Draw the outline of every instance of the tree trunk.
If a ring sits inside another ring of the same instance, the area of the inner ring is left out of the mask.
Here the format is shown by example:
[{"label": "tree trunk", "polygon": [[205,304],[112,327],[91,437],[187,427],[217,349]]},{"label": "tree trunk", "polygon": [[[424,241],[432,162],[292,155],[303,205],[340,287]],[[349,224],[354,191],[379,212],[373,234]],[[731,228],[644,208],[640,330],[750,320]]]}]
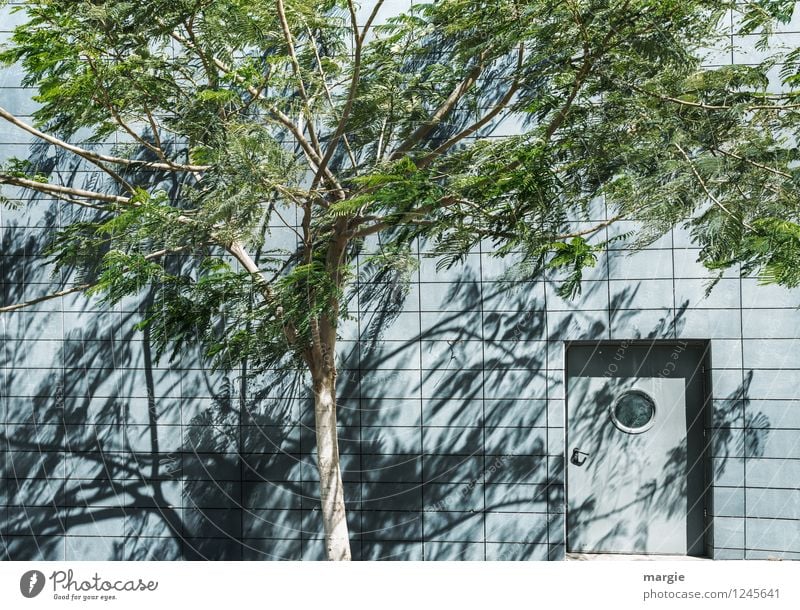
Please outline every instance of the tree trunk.
[{"label": "tree trunk", "polygon": [[335,370],[323,366],[323,371],[312,371],[315,411],[315,421],[320,489],[321,509],[324,527],[326,555],[329,560],[351,560],[351,555],[346,517],[337,434],[336,397]]}]

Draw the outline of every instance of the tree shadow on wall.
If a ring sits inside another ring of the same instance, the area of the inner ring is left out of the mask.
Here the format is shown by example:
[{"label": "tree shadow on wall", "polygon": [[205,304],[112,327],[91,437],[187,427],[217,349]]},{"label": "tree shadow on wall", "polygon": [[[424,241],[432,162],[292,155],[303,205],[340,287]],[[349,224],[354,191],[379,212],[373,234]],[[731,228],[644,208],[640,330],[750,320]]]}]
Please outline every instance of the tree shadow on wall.
[{"label": "tree shadow on wall", "polygon": [[[436,314],[434,321],[406,340],[385,341],[380,331],[401,318],[396,307],[378,308],[361,333],[359,369],[345,376],[344,397],[357,397],[360,406],[362,457],[371,467],[362,471],[360,540],[365,558],[490,559],[559,558],[563,553],[564,506],[562,424],[563,408],[559,390],[561,338],[575,338],[575,316],[561,315],[547,327],[541,298],[536,294],[537,284],[506,286],[479,283],[468,273],[450,286],[442,301],[453,309]],[[614,299],[619,321],[624,323],[637,289],[632,287]],[[599,320],[590,320],[581,329],[586,338],[602,338],[608,327]],[[675,320],[667,316],[652,333],[653,338],[667,335]],[[388,301],[393,301],[397,288],[389,282],[384,286]],[[402,373],[407,365],[418,382]],[[381,294],[372,285],[368,294]]]},{"label": "tree shadow on wall", "polygon": [[[154,363],[149,334],[133,330],[152,298],[145,293],[110,309],[77,294],[48,301],[24,310],[0,314],[2,345],[2,419],[3,479],[0,556],[15,559],[117,559],[242,558],[244,550],[223,542],[231,535],[241,542],[244,527],[238,506],[247,507],[246,494],[259,492],[256,473],[294,486],[304,477],[295,473],[303,462],[280,459],[285,451],[297,453],[300,449],[282,446],[282,429],[295,429],[286,411],[297,406],[282,399],[285,390],[252,392],[244,382],[235,390],[227,376],[207,373],[199,354],[187,354],[177,366]],[[97,217],[97,210],[66,206],[40,195],[20,195],[22,207],[3,212],[1,271],[2,305],[25,302],[51,293],[76,280],[91,281],[96,271],[93,267],[65,268],[56,274],[44,254],[58,227]],[[38,143],[31,147],[31,169],[69,186],[114,192],[114,186],[104,182],[92,166]],[[124,172],[127,181],[165,190],[175,198],[181,185],[170,175],[145,170]],[[176,255],[167,264],[177,271],[189,262]],[[273,444],[266,449],[260,441],[269,425]],[[252,403],[260,404],[259,415],[243,418]],[[149,161],[147,149],[139,149],[133,157]],[[244,468],[244,451],[254,451]],[[259,501],[270,509],[271,499]],[[281,558],[279,547],[271,555]]]},{"label": "tree shadow on wall", "polygon": [[[318,559],[323,557],[312,410],[305,376],[292,370],[243,379],[239,371],[210,375],[203,370],[202,358],[182,360],[179,368],[154,364],[147,334],[138,337],[132,329],[143,303],[125,304],[119,311],[100,312],[76,297],[55,310],[3,314],[8,341],[4,341],[6,427],[3,435],[8,501],[2,534],[7,557],[19,559]],[[387,284],[385,307],[378,289],[357,339],[343,345],[340,391],[341,451],[354,558],[363,559],[543,559],[563,557],[564,493],[561,381],[550,372],[560,367],[561,340],[575,337],[577,322],[586,338],[603,338],[608,328],[601,320],[583,321],[568,313],[546,320],[539,284],[481,286],[468,273],[442,295],[449,308],[398,341],[382,335],[403,319],[395,287]],[[739,455],[744,436],[721,424],[715,432],[715,456]],[[614,296],[614,320],[623,324],[638,288]],[[638,500],[652,510],[676,510],[655,488]],[[747,394],[744,387],[726,405],[716,416],[728,419]],[[654,339],[668,335],[672,321],[664,317],[647,336]],[[25,268],[26,287],[37,277],[46,285],[47,269]],[[33,338],[60,335],[56,317],[62,317],[64,343]],[[755,455],[764,439],[747,436]],[[16,267],[6,285],[22,286]],[[18,233],[6,231],[4,252]]]},{"label": "tree shadow on wall", "polygon": [[[79,296],[34,310],[3,314],[3,378],[6,505],[2,530],[5,557],[16,559],[321,559],[323,555],[312,410],[307,380],[298,370],[277,371],[257,377],[236,371],[208,374],[199,355],[183,357],[179,367],[154,363],[148,334],[132,330],[146,302],[132,300],[106,312]],[[591,340],[607,337],[608,323],[567,311],[545,315],[543,284],[482,283],[468,270],[442,293],[443,312],[424,312],[408,307],[420,325],[406,329],[405,298],[393,282],[360,288],[360,307],[366,311],[353,341],[343,342],[339,393],[343,475],[355,559],[550,559],[563,557],[564,500],[563,393],[560,377],[562,340],[578,335]],[[747,401],[747,382],[715,410],[715,467],[723,473],[729,456],[760,455],[769,422],[746,435],[729,422]],[[53,288],[47,265],[3,266],[4,297],[10,303]],[[3,232],[3,250],[7,257],[39,252],[37,238],[10,227]],[[635,313],[632,306],[638,287],[632,285],[612,298],[611,323],[624,326]],[[678,508],[655,484],[636,499],[644,509],[671,512]],[[669,337],[676,319],[661,317],[642,339]],[[677,466],[684,458],[676,452],[671,463]]]},{"label": "tree shadow on wall", "polygon": [[[278,371],[256,377],[238,370],[209,374],[199,354],[186,354],[176,366],[155,363],[149,335],[133,331],[149,298],[144,295],[109,311],[82,297],[66,297],[23,311],[0,314],[2,325],[3,478],[2,553],[12,559],[321,559],[323,552],[312,408],[307,380],[299,370]],[[424,295],[408,295],[396,277],[362,277],[356,295],[362,315],[355,336],[343,344],[339,396],[342,465],[354,557],[364,559],[542,559],[563,557],[564,502],[563,385],[559,374],[562,340],[602,338],[633,321],[637,285],[613,295],[607,316],[588,316],[574,308],[545,314],[545,283],[483,282],[474,268],[459,273],[455,281],[420,283],[419,291],[441,290],[436,307],[420,307]],[[65,269],[56,278],[41,255],[56,227],[93,217],[93,210],[69,208],[34,195],[23,210],[4,212],[2,282],[4,305],[48,294],[87,269]],[[30,157],[33,169],[67,185],[113,192],[112,188],[84,163],[37,144]],[[715,456],[740,455],[742,442],[757,456],[767,431],[745,435],[721,424],[715,432]],[[166,174],[142,171],[124,174],[134,184],[158,185],[177,198],[181,185]],[[450,136],[471,120],[466,110],[432,134],[431,145]],[[645,327],[642,339],[668,337],[676,321],[668,315]],[[641,502],[668,511],[671,504],[654,491]],[[586,299],[603,284],[586,286]],[[735,408],[747,398],[744,387]],[[726,458],[714,463],[724,472]]]}]

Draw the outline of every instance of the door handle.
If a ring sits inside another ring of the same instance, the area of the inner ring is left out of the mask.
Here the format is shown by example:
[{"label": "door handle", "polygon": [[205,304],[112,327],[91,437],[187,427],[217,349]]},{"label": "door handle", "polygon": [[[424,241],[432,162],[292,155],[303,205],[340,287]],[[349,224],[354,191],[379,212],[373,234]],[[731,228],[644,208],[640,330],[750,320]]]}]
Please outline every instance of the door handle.
[{"label": "door handle", "polygon": [[585,463],[588,458],[589,454],[581,451],[577,448],[574,448],[570,460],[571,463],[577,466],[581,466]]}]

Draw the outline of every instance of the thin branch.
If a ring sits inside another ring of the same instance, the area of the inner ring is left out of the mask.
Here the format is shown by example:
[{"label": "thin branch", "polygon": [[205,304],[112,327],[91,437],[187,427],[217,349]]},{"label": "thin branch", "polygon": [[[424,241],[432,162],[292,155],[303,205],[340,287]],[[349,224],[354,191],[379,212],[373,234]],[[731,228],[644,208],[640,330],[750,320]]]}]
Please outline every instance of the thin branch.
[{"label": "thin branch", "polygon": [[476,64],[463,80],[459,83],[431,116],[424,122],[396,148],[390,156],[389,160],[395,160],[401,157],[435,129],[460,100],[472,87],[477,81],[484,69],[488,51],[484,50],[479,56]]},{"label": "thin branch", "polygon": [[[263,93],[263,89],[258,89],[248,84],[240,74],[233,74],[235,81],[244,86],[252,97],[268,103],[266,107],[268,111],[280,125],[289,131],[304,151],[310,163],[315,166],[311,168],[315,171],[320,159],[305,137],[297,128],[292,119],[271,103]],[[199,55],[200,51],[191,41],[173,31],[169,36],[174,40],[180,43],[189,50]],[[220,70],[226,74],[231,74],[233,69],[216,57],[208,59]]]},{"label": "thin branch", "polygon": [[[242,243],[238,241],[234,241],[225,248],[243,267],[253,278],[264,300],[269,304],[274,304],[275,297],[270,283],[254,260],[247,251]],[[276,309],[276,316],[281,320],[285,337],[290,345],[294,344],[297,339],[297,333],[295,328],[291,321],[284,321],[282,318],[282,311],[279,305]]]},{"label": "thin branch", "polygon": [[96,283],[85,283],[80,285],[53,293],[27,301],[4,307],[0,307],[0,312],[9,312],[18,310],[57,298],[78,292],[84,291],[96,285]]},{"label": "thin branch", "polygon": [[347,0],[347,7],[349,15],[352,30],[355,41],[358,45],[359,33],[357,23],[356,7],[355,6],[353,0]]},{"label": "thin branch", "polygon": [[148,142],[127,124],[122,118],[110,97],[107,89],[103,84],[102,78],[100,73],[97,69],[93,60],[87,54],[84,58],[87,63],[94,74],[98,92],[101,94],[103,104],[119,127],[120,127],[132,138],[140,145],[151,152],[164,161],[168,161],[166,155],[162,149]]},{"label": "thin branch", "polygon": [[61,201],[74,205],[82,207],[96,210],[106,212],[112,211],[107,207],[109,206],[93,204],[83,201],[54,193],[50,193],[50,196]]},{"label": "thin branch", "polygon": [[[578,71],[570,93],[564,103],[546,129],[543,137],[545,141],[549,140],[567,117],[574,101],[590,72],[594,59],[587,45],[584,45],[584,52],[582,64]],[[354,233],[353,237],[359,237],[379,231],[386,227],[380,226],[367,229]],[[518,159],[507,164],[503,168],[503,172],[512,171],[521,165],[522,161]],[[429,212],[433,207],[426,206],[417,210],[412,210],[407,214],[423,214]],[[404,145],[400,146],[389,158],[392,159]],[[611,33],[604,38],[604,43],[610,39]],[[417,131],[424,129],[429,123],[425,123]],[[482,181],[490,181],[489,177],[484,176]],[[458,95],[452,103],[457,103]],[[444,104],[439,110],[444,110]],[[450,204],[456,202],[451,200]],[[368,234],[363,232],[369,230]]]},{"label": "thin branch", "polygon": [[548,142],[566,119],[579,92],[585,80],[588,76],[592,65],[592,57],[587,47],[585,47],[582,65],[577,74],[571,90],[565,102],[547,128],[544,135],[544,140]]},{"label": "thin branch", "polygon": [[616,215],[609,219],[584,230],[572,233],[559,235],[554,238],[557,240],[562,240],[585,236],[586,235],[591,235],[603,229],[620,220],[624,219],[624,215]]},{"label": "thin branch", "polygon": [[437,157],[441,155],[458,142],[470,136],[492,120],[495,117],[506,108],[519,88],[519,75],[524,59],[524,45],[520,44],[518,51],[518,58],[515,77],[506,93],[489,112],[476,122],[453,136],[433,151],[422,160],[419,165],[423,167],[427,165]]},{"label": "thin branch", "polygon": [[[233,74],[234,78],[239,84],[243,85],[251,96],[266,103],[266,109],[278,123],[290,132],[305,154],[312,171],[316,172],[321,160],[320,156],[291,119],[267,99],[262,89],[258,89],[247,83],[245,79],[239,74]],[[324,168],[324,174],[327,182],[333,188],[340,199],[344,199],[346,195],[341,184],[328,168]],[[192,42],[172,31],[170,37],[183,45],[192,52],[199,53],[199,51]],[[209,60],[219,69],[228,75],[234,71],[218,58],[214,57]]]},{"label": "thin branch", "polygon": [[383,147],[385,136],[386,129],[388,125],[388,117],[384,117],[382,121],[381,128],[378,140],[376,147],[376,162],[378,163],[381,161],[383,152]]},{"label": "thin branch", "polygon": [[244,246],[240,241],[233,241],[230,245],[226,246],[226,249],[243,267],[247,271],[253,276],[260,288],[267,302],[272,302],[274,298],[271,287],[267,281],[263,273],[259,268],[255,261],[247,251]]},{"label": "thin branch", "polygon": [[[647,90],[646,88],[630,83],[625,83],[625,85],[636,91],[644,94],[659,100],[668,102],[684,106],[705,110],[729,110],[735,107],[731,105],[721,105],[690,101]],[[742,106],[740,110],[747,111],[786,111],[795,110],[800,108],[800,103],[792,104],[758,104]]]},{"label": "thin branch", "polygon": [[[336,114],[333,98],[322,63],[316,43],[311,45],[313,50],[326,96],[326,98],[330,106],[332,113]],[[357,162],[346,133],[342,133],[343,142],[351,162],[353,168],[355,169],[357,165]],[[306,28],[311,39],[312,35],[310,28]],[[341,117],[337,117],[337,121],[341,122]]]},{"label": "thin branch", "polygon": [[[320,163],[320,157],[294,123],[286,114],[269,102],[263,92],[246,83],[243,77],[235,74],[235,79],[241,84],[243,84],[252,96],[267,103],[266,108],[274,117],[276,121],[290,132],[303,150],[311,166],[312,171],[316,171]],[[341,185],[334,175],[330,172],[328,168],[324,168],[326,180],[336,191],[340,198],[344,198],[345,194]],[[223,71],[229,74],[232,70],[217,58],[213,58],[213,62]],[[180,40],[180,36],[176,39]]]},{"label": "thin branch", "polygon": [[674,145],[680,152],[686,161],[695,177],[703,190],[710,200],[726,214],[737,222],[741,222],[746,228],[752,231],[756,230],[743,219],[745,218],[739,218],[711,193],[704,180],[699,173],[691,159],[684,149],[677,143],[674,143]]},{"label": "thin branch", "polygon": [[[377,0],[374,4],[372,10],[365,23],[360,36],[360,44],[363,49],[363,44],[366,38],[366,36],[383,4],[385,0]],[[356,28],[353,29],[357,36],[358,32]]]},{"label": "thin branch", "polygon": [[[50,195],[67,202],[81,205],[78,201],[72,200],[72,198],[81,198],[136,207],[142,205],[130,198],[109,194],[52,184],[0,173],[0,184],[8,184],[30,189],[34,191]],[[184,224],[190,224],[194,222],[187,214],[182,214],[173,219],[178,222]],[[217,229],[222,228],[219,223],[212,228]]]},{"label": "thin branch", "polygon": [[162,155],[164,155],[162,158],[166,159],[162,143],[159,133],[159,127],[157,124],[153,115],[145,103],[143,107],[150,126],[153,133],[153,136],[157,150],[161,151]]},{"label": "thin branch", "polygon": [[[70,145],[72,150],[62,146],[64,148],[84,159],[110,176],[116,182],[117,182],[133,194],[134,190],[130,183],[103,162],[94,157],[89,151],[85,151],[75,146]],[[51,144],[56,144],[62,141],[57,138],[53,138],[22,121],[3,108],[0,108],[0,116],[13,125]]]},{"label": "thin branch", "polygon": [[[288,130],[295,138],[306,153],[311,161],[318,165],[320,158],[303,135],[297,128],[292,119],[276,107],[270,104],[267,108],[269,112],[275,116],[276,120]],[[241,84],[245,85],[249,93],[254,97],[269,102],[260,90],[245,83],[244,78],[239,75],[235,75],[236,80]],[[226,73],[232,72],[232,69],[217,58],[213,58],[213,61],[218,68]]]},{"label": "thin branch", "polygon": [[348,121],[356,98],[361,70],[361,60],[364,40],[372,23],[383,4],[383,0],[378,0],[373,7],[362,32],[359,33],[355,8],[352,0],[348,0],[348,6],[355,45],[351,80],[347,99],[338,122],[336,130],[328,145],[326,152],[320,163],[320,167],[313,183],[318,183],[322,172],[331,159],[340,140],[345,134]]},{"label": "thin branch", "polygon": [[218,80],[218,75],[212,68],[207,56],[196,39],[193,26],[195,15],[193,14],[184,23],[188,36],[194,47],[194,49],[200,60],[206,73],[209,83],[212,87],[216,88]]},{"label": "thin branch", "polygon": [[[423,219],[426,215],[436,209],[445,208],[460,202],[461,200],[453,196],[446,196],[439,199],[436,203],[432,203],[415,209],[406,211],[399,220],[403,223],[422,224],[431,224],[431,222]],[[381,220],[373,225],[359,230],[353,230],[350,234],[350,238],[361,238],[378,232],[398,223],[390,223],[385,220]],[[373,219],[367,217],[358,219],[353,229]],[[420,220],[415,220],[414,217],[420,217]]]},{"label": "thin branch", "polygon": [[47,194],[60,195],[71,197],[75,197],[112,203],[127,204],[132,203],[130,198],[109,194],[52,184],[15,176],[0,173],[0,184],[8,184],[14,186],[18,186]]},{"label": "thin branch", "polygon": [[294,226],[289,224],[280,212],[277,206],[274,206],[272,210],[281,221],[287,229],[291,230],[298,238],[299,240],[304,241],[303,237],[300,233]]},{"label": "thin branch", "polygon": [[[350,239],[358,239],[373,235],[394,226],[394,223],[390,223],[383,221],[370,225],[350,234]],[[402,224],[412,224],[416,226],[430,226],[434,224],[434,221],[426,220],[422,220],[404,219]]]},{"label": "thin branch", "polygon": [[720,148],[714,148],[711,150],[719,152],[724,155],[746,163],[781,177],[788,179],[792,177],[790,174],[776,169],[731,152]]},{"label": "thin branch", "polygon": [[[614,223],[624,219],[624,215],[616,215],[611,218],[602,222],[598,223],[587,229],[571,233],[549,236],[548,239],[552,241],[559,241],[593,234],[609,226]],[[388,228],[393,225],[385,221],[381,221],[351,234],[351,238],[357,239],[372,235]],[[511,239],[518,237],[515,233],[507,232],[492,231],[482,233],[487,237],[496,236]],[[421,220],[407,219],[402,222],[419,226],[429,226],[435,224],[434,221],[419,219]],[[419,210],[419,214],[422,214],[422,210]]]},{"label": "thin branch", "polygon": [[[286,16],[285,8],[283,0],[277,0],[276,3],[278,15],[284,37],[287,47],[293,71],[298,83],[298,88],[306,110],[308,131],[312,146],[318,155],[321,155],[321,148],[313,124],[314,118],[312,114],[310,99],[304,84],[302,71],[296,54],[294,38],[291,32]],[[324,168],[324,163],[322,163],[318,173]]]},{"label": "thin branch", "polygon": [[[615,27],[611,27],[602,40],[596,53],[592,53],[590,45],[590,39],[579,13],[573,11],[573,16],[583,35],[583,52],[582,63],[576,76],[571,90],[565,102],[546,130],[544,136],[544,141],[549,141],[566,119],[581,88],[588,77],[594,64],[608,49],[607,45],[618,31]],[[626,0],[619,8],[621,14],[625,14],[630,0]]]},{"label": "thin branch", "polygon": [[165,163],[152,162],[135,160],[95,153],[64,141],[59,138],[43,132],[19,119],[0,106],[0,117],[23,130],[48,143],[73,153],[91,162],[108,163],[133,167],[145,167],[156,169],[176,171],[199,172],[208,170],[210,166],[194,165],[184,165],[171,162]]},{"label": "thin branch", "polygon": [[[95,282],[85,283],[73,287],[52,293],[27,301],[4,307],[0,307],[0,313],[15,311],[57,298],[80,292],[85,291],[98,285],[99,281]],[[151,260],[166,255],[180,252],[195,246],[193,243],[192,245],[183,246],[176,248],[166,248],[149,254],[144,257],[145,260]]]},{"label": "thin branch", "polygon": [[[134,194],[135,190],[133,186],[118,173],[109,167],[104,163],[94,160],[88,157],[83,157],[88,161],[108,175],[116,182],[120,184],[125,189],[132,194]],[[94,66],[89,59],[89,64],[94,72]],[[95,71],[95,74],[99,81],[99,77]]]}]

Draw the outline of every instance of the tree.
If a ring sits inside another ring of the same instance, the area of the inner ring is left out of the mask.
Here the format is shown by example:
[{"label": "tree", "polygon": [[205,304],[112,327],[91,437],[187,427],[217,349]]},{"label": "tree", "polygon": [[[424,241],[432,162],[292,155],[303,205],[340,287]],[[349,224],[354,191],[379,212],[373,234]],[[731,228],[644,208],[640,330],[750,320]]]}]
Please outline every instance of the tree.
[{"label": "tree", "polygon": [[[382,0],[358,8],[351,0],[278,0],[268,3],[200,0],[94,1],[34,0],[16,9],[27,14],[0,59],[21,66],[40,106],[32,126],[0,108],[1,118],[96,170],[90,185],[62,182],[31,161],[12,159],[0,172],[0,183],[88,209],[83,219],[61,228],[54,236],[48,254],[73,279],[52,297],[80,291],[98,294],[110,305],[149,286],[155,296],[142,322],[161,353],[177,359],[189,343],[199,341],[217,368],[246,359],[252,372],[297,366],[309,372],[313,389],[320,491],[327,557],[350,559],[336,428],[337,325],[348,316],[345,293],[356,272],[355,259],[365,241],[380,236],[383,249],[366,260],[377,275],[402,281],[415,263],[411,244],[425,239],[443,266],[451,265],[482,242],[492,243],[496,257],[515,256],[514,279],[532,278],[547,268],[561,273],[563,295],[579,292],[582,270],[597,260],[599,231],[620,218],[642,218],[646,229],[635,243],[642,244],[693,215],[709,261],[727,262],[715,237],[742,226],[748,199],[732,210],[713,176],[749,176],[751,186],[776,172],[748,146],[766,152],[769,138],[751,119],[753,106],[774,104],[764,93],[764,73],[757,67],[701,71],[700,49],[718,41],[717,22],[734,3],[717,0],[447,0],[419,6],[377,27]],[[571,221],[589,218],[589,207],[601,196],[613,212],[606,221],[575,230]],[[297,248],[282,252],[266,227],[282,223],[297,236]],[[518,135],[488,138],[501,118],[523,116]],[[105,151],[76,142],[102,142],[120,135],[129,142]],[[31,302],[4,306],[3,312],[23,307]]]},{"label": "tree", "polygon": [[[797,146],[800,136],[800,48],[789,48],[774,36],[777,28],[790,22],[799,9],[796,0],[756,0],[744,4],[737,16],[740,34],[759,35],[756,47],[766,56],[757,64],[732,70],[739,77],[720,83],[723,94],[715,99],[693,93],[666,100],[685,107],[684,111],[707,117],[707,134],[680,153],[689,172],[688,179],[705,197],[691,224],[695,240],[703,247],[700,258],[707,268],[721,271],[739,265],[742,275],[756,275],[762,283],[794,288],[800,285],[800,201],[798,194],[800,151]],[[717,79],[720,75],[710,72],[702,75],[706,79]]]}]

